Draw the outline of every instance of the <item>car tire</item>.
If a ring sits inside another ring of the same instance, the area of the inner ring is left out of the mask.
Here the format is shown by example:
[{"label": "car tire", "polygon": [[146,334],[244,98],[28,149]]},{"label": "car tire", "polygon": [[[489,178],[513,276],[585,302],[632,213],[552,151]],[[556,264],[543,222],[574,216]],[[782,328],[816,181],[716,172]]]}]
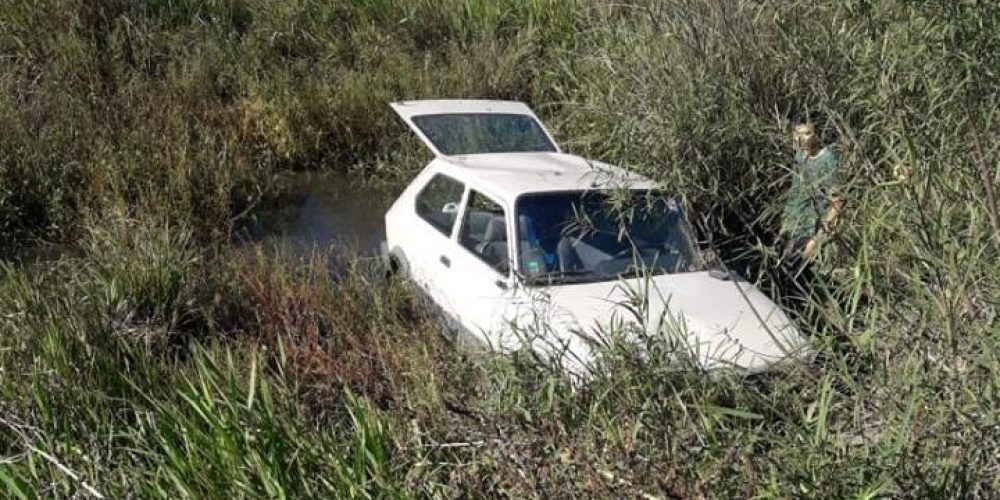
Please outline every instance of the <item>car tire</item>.
[{"label": "car tire", "polygon": [[404,278],[408,278],[408,263],[402,251],[398,249],[390,251],[384,241],[380,245],[380,259],[382,263],[384,271],[384,275],[386,279],[391,279],[396,276]]}]

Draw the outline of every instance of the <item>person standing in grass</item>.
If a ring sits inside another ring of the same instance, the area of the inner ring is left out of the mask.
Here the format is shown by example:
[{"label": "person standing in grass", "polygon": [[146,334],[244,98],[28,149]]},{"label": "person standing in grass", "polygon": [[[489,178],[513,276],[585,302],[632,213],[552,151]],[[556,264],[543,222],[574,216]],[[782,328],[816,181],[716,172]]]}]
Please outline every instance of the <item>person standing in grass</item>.
[{"label": "person standing in grass", "polygon": [[838,178],[839,160],[832,146],[823,146],[818,138],[814,125],[808,122],[797,125],[793,132],[793,143],[796,150],[791,185],[786,195],[781,221],[780,238],[784,243],[783,261],[797,288],[808,295],[814,280],[809,264],[817,254],[820,245],[837,219],[843,206]]}]

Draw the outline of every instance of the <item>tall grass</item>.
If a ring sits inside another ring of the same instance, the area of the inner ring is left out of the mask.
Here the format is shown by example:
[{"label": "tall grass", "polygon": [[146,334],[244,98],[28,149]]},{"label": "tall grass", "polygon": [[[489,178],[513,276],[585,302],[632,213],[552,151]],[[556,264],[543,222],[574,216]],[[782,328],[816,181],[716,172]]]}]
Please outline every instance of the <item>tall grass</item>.
[{"label": "tall grass", "polygon": [[0,105],[2,167],[0,171],[0,227],[9,237],[5,246],[18,247],[35,238],[71,238],[82,215],[112,207],[158,213],[189,221],[202,237],[224,233],[230,218],[256,199],[276,170],[292,168],[348,168],[360,163],[386,175],[417,166],[404,160],[416,150],[414,142],[404,153],[402,165],[384,162],[395,155],[402,129],[385,104],[395,99],[450,95],[531,98],[532,81],[548,41],[571,37],[573,2],[353,2],[107,2],[87,3],[48,1],[38,4],[4,3],[0,44],[0,91],[6,97]]},{"label": "tall grass", "polygon": [[[1000,384],[998,189],[1000,8],[991,3],[804,2],[775,5],[744,1],[402,1],[80,2],[0,3],[0,246],[6,256],[44,240],[67,244],[64,256],[28,265],[8,258],[0,266],[0,485],[8,496],[297,497],[455,496],[576,497],[991,497],[1000,487],[1000,432],[995,411]],[[611,343],[603,357],[608,368],[582,387],[522,356],[473,355],[449,345],[403,283],[387,283],[349,253],[320,251],[303,260],[271,248],[234,248],[225,242],[235,218],[273,193],[273,177],[291,169],[356,169],[380,178],[404,178],[420,166],[425,154],[388,111],[385,101],[424,97],[491,97],[529,100],[569,150],[641,170],[681,194],[701,229],[734,268],[777,295],[786,294],[773,247],[775,220],[791,159],[789,124],[809,117],[841,154],[847,208],[816,264],[834,299],[799,312],[820,353],[817,363],[750,380],[671,370],[675,352],[654,337],[640,354],[634,345]]]}]

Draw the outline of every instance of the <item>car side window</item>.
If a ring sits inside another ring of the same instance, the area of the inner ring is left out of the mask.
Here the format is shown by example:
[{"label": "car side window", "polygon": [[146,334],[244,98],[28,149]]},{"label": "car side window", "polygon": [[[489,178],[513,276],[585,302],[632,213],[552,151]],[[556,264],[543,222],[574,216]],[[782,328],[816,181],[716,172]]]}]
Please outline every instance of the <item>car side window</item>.
[{"label": "car side window", "polygon": [[508,275],[510,262],[508,247],[505,212],[499,204],[486,196],[472,189],[470,192],[460,231],[459,240],[460,244],[498,272],[504,275]]},{"label": "car side window", "polygon": [[450,235],[455,223],[465,186],[461,182],[442,174],[436,174],[421,190],[416,197],[416,211],[419,216],[446,235]]}]

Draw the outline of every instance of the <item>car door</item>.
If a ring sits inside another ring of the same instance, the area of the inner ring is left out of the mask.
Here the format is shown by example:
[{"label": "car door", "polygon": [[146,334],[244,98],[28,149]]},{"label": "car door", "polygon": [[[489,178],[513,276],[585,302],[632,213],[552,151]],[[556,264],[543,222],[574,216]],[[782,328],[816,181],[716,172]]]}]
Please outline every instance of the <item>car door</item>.
[{"label": "car door", "polygon": [[515,311],[519,298],[511,273],[511,231],[508,217],[509,211],[494,198],[470,187],[466,195],[458,230],[449,254],[450,266],[444,273],[442,288],[448,292],[450,308],[455,311],[455,317],[466,332],[494,347],[511,348],[517,346],[504,327]]},{"label": "car door", "polygon": [[449,292],[446,283],[442,283],[442,272],[447,270],[451,265],[447,256],[454,245],[452,237],[456,230],[459,213],[466,186],[461,181],[443,173],[435,173],[417,193],[414,198],[413,215],[413,228],[405,232],[407,241],[402,242],[408,262],[410,277],[428,296],[431,300],[443,308],[447,310]]},{"label": "car door", "polygon": [[550,134],[528,106],[519,102],[483,100],[421,100],[390,103],[391,107],[432,151],[437,156],[446,156],[486,153],[531,152],[561,152]]}]

